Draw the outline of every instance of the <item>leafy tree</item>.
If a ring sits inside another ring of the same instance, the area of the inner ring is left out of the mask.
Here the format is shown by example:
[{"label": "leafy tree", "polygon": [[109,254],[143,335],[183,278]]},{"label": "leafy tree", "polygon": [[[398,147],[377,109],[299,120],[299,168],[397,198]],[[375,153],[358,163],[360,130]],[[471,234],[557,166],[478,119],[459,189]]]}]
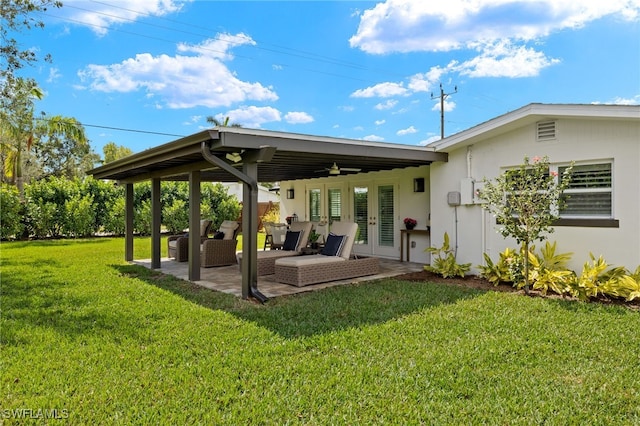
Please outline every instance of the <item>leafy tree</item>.
[{"label": "leafy tree", "polygon": [[[2,57],[0,72],[0,109],[13,109],[9,106],[13,101],[17,86],[27,82],[29,86],[35,86],[35,80],[25,80],[16,76],[16,72],[25,66],[35,64],[38,60],[38,51],[30,47],[22,48],[14,36],[24,30],[29,30],[33,28],[44,28],[44,22],[38,18],[50,7],[61,8],[63,2],[47,0],[0,0],[0,57]],[[49,63],[52,57],[47,53],[43,59]]]},{"label": "leafy tree", "polygon": [[109,142],[103,146],[103,150],[104,158],[103,163],[106,164],[133,154],[133,152],[130,148],[123,146],[119,146],[113,142]]},{"label": "leafy tree", "polygon": [[552,223],[558,219],[562,204],[561,195],[570,183],[572,170],[572,166],[567,167],[560,178],[556,173],[550,173],[549,160],[546,156],[544,158],[534,157],[532,162],[525,156],[523,164],[516,168],[508,170],[492,181],[485,179],[483,189],[479,191],[478,196],[486,202],[482,207],[494,214],[500,227],[500,233],[505,237],[513,237],[521,245],[524,268],[523,274],[525,285],[525,292],[529,292],[529,248],[532,242],[545,239],[544,234],[553,232]]},{"label": "leafy tree", "polygon": [[91,149],[83,127],[75,118],[59,116],[48,118],[44,117],[38,120],[34,137],[34,150],[43,173],[42,177],[51,176],[66,177],[70,179],[77,177],[83,177],[88,169],[92,168],[94,163],[100,159]]}]

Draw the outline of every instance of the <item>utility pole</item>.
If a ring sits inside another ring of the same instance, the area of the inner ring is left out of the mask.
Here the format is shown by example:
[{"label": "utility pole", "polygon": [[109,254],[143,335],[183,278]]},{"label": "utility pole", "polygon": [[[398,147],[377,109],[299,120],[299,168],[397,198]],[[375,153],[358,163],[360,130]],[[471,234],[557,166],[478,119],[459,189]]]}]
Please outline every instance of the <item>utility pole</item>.
[{"label": "utility pole", "polygon": [[431,100],[439,98],[440,100],[440,106],[441,124],[440,129],[441,127],[441,139],[444,139],[445,132],[444,131],[444,100],[450,95],[457,93],[457,86],[454,86],[454,91],[450,93],[444,93],[444,91],[441,83],[440,86],[440,95],[438,96],[434,96],[432,92],[431,95]]}]

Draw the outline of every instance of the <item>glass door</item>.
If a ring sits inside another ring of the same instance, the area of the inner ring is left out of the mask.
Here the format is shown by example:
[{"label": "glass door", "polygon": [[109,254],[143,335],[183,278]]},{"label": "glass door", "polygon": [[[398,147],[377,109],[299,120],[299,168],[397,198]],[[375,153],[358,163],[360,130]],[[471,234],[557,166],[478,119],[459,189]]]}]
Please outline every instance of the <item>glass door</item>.
[{"label": "glass door", "polygon": [[393,184],[377,185],[357,185],[353,187],[352,197],[354,221],[358,224],[358,231],[356,240],[354,244],[354,253],[361,255],[377,255],[383,257],[398,258],[398,250],[396,246],[395,227],[395,214],[396,208],[395,189]]},{"label": "glass door", "polygon": [[309,220],[313,222],[327,221],[330,224],[335,221],[343,220],[343,188],[342,184],[322,185],[307,186],[307,211]]}]

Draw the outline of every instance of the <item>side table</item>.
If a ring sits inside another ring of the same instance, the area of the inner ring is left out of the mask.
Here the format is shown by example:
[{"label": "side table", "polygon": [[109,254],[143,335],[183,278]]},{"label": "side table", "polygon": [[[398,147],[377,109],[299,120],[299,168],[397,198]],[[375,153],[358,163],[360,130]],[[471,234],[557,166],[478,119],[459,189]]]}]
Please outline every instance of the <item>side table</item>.
[{"label": "side table", "polygon": [[409,262],[410,260],[410,238],[411,234],[428,235],[430,234],[430,228],[426,229],[411,229],[413,230],[403,229],[401,231],[401,240],[400,244],[401,248],[401,256],[400,261],[404,262],[405,245],[404,241],[406,237],[406,257],[407,257],[406,261]]}]

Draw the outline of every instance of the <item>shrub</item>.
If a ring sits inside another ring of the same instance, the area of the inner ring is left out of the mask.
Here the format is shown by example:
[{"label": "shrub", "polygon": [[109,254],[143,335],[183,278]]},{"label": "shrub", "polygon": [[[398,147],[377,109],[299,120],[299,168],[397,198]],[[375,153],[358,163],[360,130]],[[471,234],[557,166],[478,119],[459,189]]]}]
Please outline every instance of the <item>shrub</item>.
[{"label": "shrub", "polygon": [[109,204],[105,219],[103,219],[103,231],[117,235],[123,235],[125,232],[125,201],[124,197],[118,197]]},{"label": "shrub", "polygon": [[0,186],[0,239],[17,238],[21,236],[24,229],[24,226],[22,222],[23,212],[23,208],[18,191],[14,186],[2,183]]},{"label": "shrub", "polygon": [[171,205],[167,206],[163,209],[163,222],[170,233],[175,234],[181,233],[186,228],[189,226],[189,210],[186,202],[177,198]]},{"label": "shrub", "polygon": [[495,285],[502,283],[509,283],[513,282],[510,271],[510,262],[514,259],[517,254],[515,250],[507,247],[504,252],[499,253],[499,260],[494,264],[487,252],[483,254],[485,261],[485,265],[478,265],[481,277],[482,277]]},{"label": "shrub", "polygon": [[445,231],[443,244],[441,248],[430,247],[425,250],[432,254],[433,258],[431,265],[425,265],[423,269],[438,274],[445,278],[448,278],[456,276],[464,277],[466,273],[470,270],[471,263],[463,264],[457,264],[454,250],[450,248],[449,236]]},{"label": "shrub", "polygon": [[134,217],[134,231],[142,235],[151,235],[151,200],[146,200],[141,203],[141,205],[135,206]]},{"label": "shrub", "polygon": [[556,254],[557,243],[550,244],[547,240],[544,247],[540,251],[540,256],[530,253],[529,256],[529,263],[531,267],[529,273],[529,279],[534,289],[540,290],[545,296],[550,289],[558,294],[565,294],[569,292],[571,284],[575,279],[575,273],[567,268],[567,264],[571,257],[572,253],[566,253]]},{"label": "shrub", "polygon": [[93,197],[89,195],[80,196],[78,193],[65,203],[65,220],[63,228],[65,236],[80,237],[90,236],[93,231],[95,220],[95,212],[93,202]]}]

